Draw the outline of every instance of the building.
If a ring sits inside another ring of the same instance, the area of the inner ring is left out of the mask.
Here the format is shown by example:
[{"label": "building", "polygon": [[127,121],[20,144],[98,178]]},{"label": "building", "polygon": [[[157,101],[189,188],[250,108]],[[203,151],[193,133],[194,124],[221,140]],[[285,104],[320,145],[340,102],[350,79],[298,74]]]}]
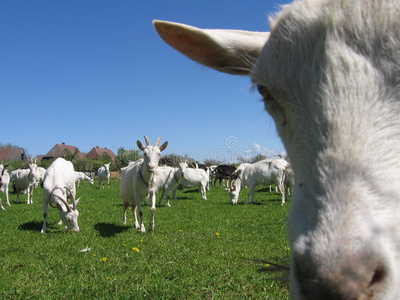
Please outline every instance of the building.
[{"label": "building", "polygon": [[64,144],[66,143],[62,143],[60,144],[56,144],[46,155],[42,156],[42,159],[47,160],[58,157],[66,157],[66,156],[71,154],[75,154],[77,156],[74,158],[78,159],[84,157],[84,154],[80,152],[78,148],[74,146],[68,145]]},{"label": "building", "polygon": [[23,148],[0,148],[0,161],[8,160],[12,161],[21,160],[25,161],[28,159],[27,158],[26,154]]},{"label": "building", "polygon": [[86,157],[94,160],[97,159],[103,155],[103,153],[105,153],[109,155],[111,158],[113,163],[114,162],[115,162],[116,155],[114,154],[112,150],[105,148],[101,148],[98,146],[94,147],[86,155]]}]

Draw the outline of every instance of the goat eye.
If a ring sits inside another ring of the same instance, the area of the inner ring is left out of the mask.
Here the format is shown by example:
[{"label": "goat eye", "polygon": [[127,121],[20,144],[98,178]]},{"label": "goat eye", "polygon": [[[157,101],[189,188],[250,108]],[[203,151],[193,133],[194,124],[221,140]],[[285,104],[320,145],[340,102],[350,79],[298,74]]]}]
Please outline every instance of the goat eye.
[{"label": "goat eye", "polygon": [[268,90],[265,86],[261,85],[257,85],[257,89],[261,96],[263,96],[264,99],[267,99],[271,97],[271,96]]}]

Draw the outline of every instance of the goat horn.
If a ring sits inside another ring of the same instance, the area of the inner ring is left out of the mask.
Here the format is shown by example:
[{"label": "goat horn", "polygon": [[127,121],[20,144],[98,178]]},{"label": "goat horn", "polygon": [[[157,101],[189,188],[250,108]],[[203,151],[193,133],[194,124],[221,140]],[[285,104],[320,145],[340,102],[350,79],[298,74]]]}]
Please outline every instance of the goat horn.
[{"label": "goat horn", "polygon": [[155,147],[156,146],[157,148],[160,141],[161,137],[158,137],[156,141]]},{"label": "goat horn", "polygon": [[[66,200],[61,197],[57,195],[53,195],[55,194],[52,195],[56,197],[59,199],[63,202],[66,207],[67,211],[70,212],[72,211],[70,206],[69,205]],[[53,194],[51,192],[50,196]]]},{"label": "goat horn", "polygon": [[[72,198],[73,211],[74,210],[76,210],[76,203],[75,198],[71,191],[68,187],[65,186],[65,189],[68,190],[68,191],[70,194]],[[68,200],[68,197],[67,198]]]},{"label": "goat horn", "polygon": [[146,146],[150,146],[150,143],[148,137],[145,135],[144,137],[146,142]]}]

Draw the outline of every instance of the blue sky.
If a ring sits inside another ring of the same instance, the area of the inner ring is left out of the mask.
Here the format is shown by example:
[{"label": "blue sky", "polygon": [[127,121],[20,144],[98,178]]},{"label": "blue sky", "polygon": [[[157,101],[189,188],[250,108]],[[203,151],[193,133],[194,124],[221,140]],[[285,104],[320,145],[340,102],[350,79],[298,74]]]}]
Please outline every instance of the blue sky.
[{"label": "blue sky", "polygon": [[254,155],[261,151],[283,152],[284,148],[276,132],[274,123],[264,110],[258,93],[250,89],[250,79],[244,76],[233,76],[210,70],[191,61],[168,46],[157,35],[152,25],[152,19],[158,19],[179,22],[203,28],[218,28],[269,31],[268,15],[278,10],[280,5],[289,1],[214,1],[146,1],[74,0],[64,1],[42,0],[0,1],[0,97],[2,105],[1,119],[4,124],[0,140],[4,144],[9,143],[23,147],[33,156],[44,154],[56,144],[64,142],[78,147],[81,152],[88,152],[95,146],[111,148],[116,154],[118,148],[135,149],[137,139],[143,140],[143,135],[147,135],[153,145],[158,136],[170,143],[165,153],[186,154],[199,161],[209,158],[229,162],[235,160],[237,156]]}]

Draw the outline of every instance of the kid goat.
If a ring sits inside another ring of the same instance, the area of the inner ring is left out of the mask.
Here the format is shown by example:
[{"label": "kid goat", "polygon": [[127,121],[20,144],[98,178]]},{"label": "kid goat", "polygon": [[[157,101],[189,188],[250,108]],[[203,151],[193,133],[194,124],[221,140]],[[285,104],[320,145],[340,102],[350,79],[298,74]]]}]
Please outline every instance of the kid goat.
[{"label": "kid goat", "polygon": [[288,233],[291,251],[290,276],[290,294],[292,299],[398,299],[400,292],[400,117],[400,2],[396,0],[351,0],[347,1],[329,0],[303,0],[288,5],[270,21],[271,33],[263,33],[229,30],[203,30],[184,25],[160,21],[153,22],[157,31],[166,42],[197,62],[226,73],[249,75],[264,99],[265,107],[274,119],[277,130],[286,148],[294,173],[296,185],[290,214],[288,218]]},{"label": "kid goat", "polygon": [[[80,198],[75,200],[76,193],[75,186],[75,175],[72,163],[61,158],[57,158],[50,166],[47,170],[43,182],[43,197],[42,195],[43,214],[44,218],[41,233],[45,233],[46,229],[46,224],[48,212],[48,205],[59,210],[60,224],[63,222],[67,229],[79,232],[78,219],[79,213],[76,208]],[[67,204],[70,197],[72,205]]]},{"label": "kid goat", "polygon": [[[138,161],[132,162],[126,167],[122,169],[122,175],[120,185],[120,195],[123,205],[123,224],[126,225],[126,210],[131,205],[136,227],[141,229],[141,232],[145,233],[146,231],[143,222],[143,212],[141,204],[141,201],[145,201],[149,194],[151,198],[151,218],[149,226],[149,231],[153,231],[155,226],[154,220],[156,209],[156,198],[155,193],[152,189],[154,178],[154,171],[157,169],[161,153],[167,146],[169,142],[166,142],[160,146],[158,146],[160,138],[157,139],[155,146],[151,146],[147,136],[144,136],[146,143],[146,148],[138,139],[137,143],[138,147],[143,151],[144,155],[143,159],[139,159]],[[139,209],[140,225],[137,219],[136,211],[137,207]]]}]

